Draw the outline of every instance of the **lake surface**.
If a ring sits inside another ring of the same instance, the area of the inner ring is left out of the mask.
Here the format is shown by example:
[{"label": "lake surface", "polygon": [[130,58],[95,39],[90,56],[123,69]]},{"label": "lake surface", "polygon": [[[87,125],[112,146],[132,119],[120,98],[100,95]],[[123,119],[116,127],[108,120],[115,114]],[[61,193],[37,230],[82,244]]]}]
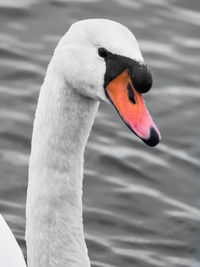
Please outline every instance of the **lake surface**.
[{"label": "lake surface", "polygon": [[26,251],[24,238],[25,222],[25,206],[28,164],[33,120],[39,92],[49,60],[59,39],[67,30],[70,24],[80,19],[93,18],[109,18],[125,24],[135,33],[145,59],[151,67],[154,78],[154,87],[145,98],[149,108],[162,134],[163,139],[160,145],[153,149],[146,146],[129,131],[111,106],[102,104],[95,122],[85,153],[84,192],[84,219],[86,238],[90,257],[93,267],[156,267],[187,267],[200,266],[200,93],[200,0],[143,0],[139,1],[127,0],[72,1],[62,0],[0,0],[0,202],[0,210],[14,233],[25,255]]}]

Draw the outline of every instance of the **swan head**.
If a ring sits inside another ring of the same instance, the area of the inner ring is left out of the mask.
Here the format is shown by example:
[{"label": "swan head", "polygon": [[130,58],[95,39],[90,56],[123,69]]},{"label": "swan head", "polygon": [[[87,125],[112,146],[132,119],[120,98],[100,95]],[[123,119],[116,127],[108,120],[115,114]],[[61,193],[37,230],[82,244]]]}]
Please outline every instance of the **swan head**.
[{"label": "swan head", "polygon": [[135,134],[149,146],[154,146],[158,144],[161,138],[160,133],[153,121],[148,111],[145,106],[142,94],[150,90],[152,83],[152,78],[151,73],[148,67],[145,63],[136,39],[132,32],[126,27],[114,21],[103,19],[90,19],[74,23],[60,41],[55,51],[55,58],[58,59],[58,64],[56,64],[60,73],[64,78],[65,82],[84,96],[100,101],[112,103],[125,123],[131,130]]}]

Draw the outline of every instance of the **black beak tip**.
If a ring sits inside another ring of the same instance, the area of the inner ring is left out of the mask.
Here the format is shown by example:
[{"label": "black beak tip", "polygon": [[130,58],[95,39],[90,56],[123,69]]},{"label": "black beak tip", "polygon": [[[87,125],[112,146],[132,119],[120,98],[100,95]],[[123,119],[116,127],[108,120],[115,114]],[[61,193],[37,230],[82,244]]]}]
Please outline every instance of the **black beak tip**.
[{"label": "black beak tip", "polygon": [[149,139],[142,139],[144,143],[151,147],[155,147],[160,141],[160,138],[156,130],[152,127],[150,129],[150,135]]}]

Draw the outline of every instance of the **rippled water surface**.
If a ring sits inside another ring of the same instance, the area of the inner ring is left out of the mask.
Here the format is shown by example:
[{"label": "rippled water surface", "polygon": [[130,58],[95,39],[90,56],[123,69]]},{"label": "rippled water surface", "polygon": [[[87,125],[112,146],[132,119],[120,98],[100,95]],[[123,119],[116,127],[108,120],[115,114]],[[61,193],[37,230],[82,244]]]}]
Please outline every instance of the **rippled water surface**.
[{"label": "rippled water surface", "polygon": [[150,109],[162,133],[163,139],[161,144],[153,149],[147,147],[128,130],[111,106],[102,104],[95,122],[85,153],[84,205],[84,220],[87,243],[93,267],[111,267],[132,266],[143,267],[200,266],[200,199],[199,195],[200,191],[200,84],[199,80],[200,58],[200,0],[143,0],[139,1],[127,0],[72,1],[62,0],[0,0],[0,171],[0,211],[6,219],[26,255],[24,236],[25,222],[25,203],[27,183],[27,172],[33,119],[40,87],[43,81],[47,64],[59,39],[74,21],[87,18],[101,17],[116,20],[128,26],[135,33],[146,60],[152,69],[154,80],[154,88],[146,97]]}]

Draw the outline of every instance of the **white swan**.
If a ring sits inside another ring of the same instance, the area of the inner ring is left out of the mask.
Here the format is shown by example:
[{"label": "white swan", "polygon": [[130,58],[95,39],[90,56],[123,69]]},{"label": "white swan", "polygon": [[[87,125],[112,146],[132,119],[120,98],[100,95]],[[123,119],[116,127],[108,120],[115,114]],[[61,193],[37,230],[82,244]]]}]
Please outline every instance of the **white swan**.
[{"label": "white swan", "polygon": [[[45,79],[40,92],[34,125],[29,171],[29,179],[27,196],[26,225],[26,235],[28,267],[86,267],[90,266],[83,230],[82,215],[82,183],[84,150],[100,101],[111,102],[130,129],[146,143],[151,146],[155,146],[160,141],[160,134],[146,109],[140,92],[145,92],[150,89],[152,82],[151,74],[145,64],[135,37],[127,28],[116,22],[100,19],[92,19],[78,22],[72,25],[69,30],[60,41],[49,65]],[[2,218],[0,224],[0,234],[5,233],[10,241],[9,246],[15,245],[14,251],[8,248],[7,259],[3,258],[2,265],[2,246],[0,246],[0,267],[11,267],[9,261],[10,257],[14,257],[12,253],[16,253],[16,257],[22,258],[19,249],[16,245],[12,234],[5,224]],[[24,267],[25,263],[21,258],[14,267]]]}]

